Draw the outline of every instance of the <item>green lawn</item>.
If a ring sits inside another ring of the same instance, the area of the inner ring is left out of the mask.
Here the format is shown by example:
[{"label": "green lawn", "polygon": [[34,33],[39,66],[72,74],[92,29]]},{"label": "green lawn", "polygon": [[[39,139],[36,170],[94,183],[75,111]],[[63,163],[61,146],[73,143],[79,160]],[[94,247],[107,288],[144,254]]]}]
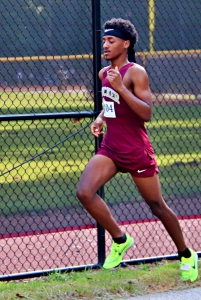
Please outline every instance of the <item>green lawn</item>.
[{"label": "green lawn", "polygon": [[[1,122],[0,131],[2,144],[0,151],[1,164],[0,168],[1,174],[12,168],[16,168],[12,171],[0,176],[1,190],[1,213],[5,215],[28,211],[44,211],[48,209],[76,206],[77,202],[75,191],[78,180],[86,164],[95,151],[95,139],[90,133],[90,118],[82,119],[76,126],[68,119]],[[160,177],[165,197],[184,197],[197,195],[200,191],[201,141],[200,127],[201,121],[201,106],[187,105],[160,106],[155,104],[152,121],[146,125],[155,150],[157,160],[161,171]],[[74,92],[70,94],[50,93],[33,94],[29,93],[5,93],[1,95],[1,112],[6,113],[15,113],[73,111],[93,110],[93,102],[86,100],[85,96]],[[111,196],[111,203],[119,202],[123,199],[127,199],[134,198],[138,201],[140,197],[133,185],[129,176],[118,174],[111,182],[107,189]],[[64,140],[88,124],[88,127],[68,140]],[[63,140],[57,147],[53,146]],[[42,154],[48,147],[50,150]]]},{"label": "green lawn", "polygon": [[[124,267],[125,268],[120,267],[110,270],[97,269],[99,270],[86,270],[82,272],[74,272],[64,273],[54,272],[48,276],[37,278],[11,281],[0,283],[0,291],[1,299],[8,300],[26,299],[43,300],[76,300],[80,299],[97,300],[106,300],[128,299],[128,298],[158,293],[162,293],[170,291],[175,291],[176,296],[178,290],[186,290],[186,294],[188,294],[188,289],[201,287],[201,282],[200,278],[193,282],[182,282],[178,261],[174,261],[172,262],[163,260],[160,262],[145,264],[142,263],[137,265]],[[199,263],[199,272],[201,272],[201,266]]]},{"label": "green lawn", "polygon": [[72,111],[93,110],[93,101],[88,101],[89,95],[79,92],[74,91],[69,93],[67,92],[63,93],[59,92],[56,93],[52,92],[48,92],[42,91],[44,92],[1,92],[0,95],[1,100],[0,105],[1,113],[6,114],[14,114],[19,113],[23,114],[30,113],[59,112],[68,111]]}]

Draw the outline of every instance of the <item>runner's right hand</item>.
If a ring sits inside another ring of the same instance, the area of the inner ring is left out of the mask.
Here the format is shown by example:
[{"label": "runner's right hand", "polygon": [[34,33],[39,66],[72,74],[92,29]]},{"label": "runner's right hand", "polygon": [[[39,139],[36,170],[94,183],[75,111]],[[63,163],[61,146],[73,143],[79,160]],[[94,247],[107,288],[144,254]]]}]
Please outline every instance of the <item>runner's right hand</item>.
[{"label": "runner's right hand", "polygon": [[91,132],[95,137],[99,137],[105,134],[104,133],[102,130],[104,121],[103,120],[101,117],[97,117],[93,124],[91,126]]}]

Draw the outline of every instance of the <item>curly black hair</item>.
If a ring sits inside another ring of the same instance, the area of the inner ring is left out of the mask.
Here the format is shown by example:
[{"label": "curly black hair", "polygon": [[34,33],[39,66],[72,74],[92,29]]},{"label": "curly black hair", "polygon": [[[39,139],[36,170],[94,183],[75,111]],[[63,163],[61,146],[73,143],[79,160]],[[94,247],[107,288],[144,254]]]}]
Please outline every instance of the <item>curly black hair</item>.
[{"label": "curly black hair", "polygon": [[138,40],[138,34],[136,30],[134,25],[128,20],[125,20],[121,18],[112,18],[112,19],[104,23],[103,27],[104,29],[108,29],[112,28],[120,30],[123,33],[127,36],[130,41],[132,49],[137,42]]},{"label": "curly black hair", "polygon": [[137,43],[138,39],[138,34],[136,30],[134,25],[128,20],[125,20],[121,18],[112,18],[112,19],[104,23],[103,28],[106,29],[116,29],[122,32],[125,36],[130,42],[130,45],[128,49],[128,59],[130,62],[134,62],[136,63],[135,53],[134,46]]}]

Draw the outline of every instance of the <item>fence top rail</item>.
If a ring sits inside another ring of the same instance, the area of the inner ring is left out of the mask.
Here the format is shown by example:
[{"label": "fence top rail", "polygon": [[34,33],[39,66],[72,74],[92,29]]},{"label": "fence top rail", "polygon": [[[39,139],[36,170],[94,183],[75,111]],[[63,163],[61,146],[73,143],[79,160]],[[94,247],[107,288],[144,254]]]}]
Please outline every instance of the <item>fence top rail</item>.
[{"label": "fence top rail", "polygon": [[33,120],[48,119],[52,119],[71,118],[84,118],[88,117],[91,118],[96,116],[101,112],[89,111],[81,111],[79,112],[69,112],[51,113],[42,113],[18,114],[10,114],[0,115],[0,122],[5,121],[9,121],[28,120]]},{"label": "fence top rail", "polygon": [[[80,54],[78,55],[73,55],[53,56],[35,56],[15,57],[0,57],[0,62],[13,62],[32,61],[40,61],[49,60],[47,61],[56,60],[65,60],[84,59],[93,59],[93,54]],[[189,50],[166,50],[162,51],[140,52],[136,52],[136,56],[145,56],[150,57],[148,56],[169,55],[178,55],[197,54],[201,54],[201,49],[193,49]]]}]

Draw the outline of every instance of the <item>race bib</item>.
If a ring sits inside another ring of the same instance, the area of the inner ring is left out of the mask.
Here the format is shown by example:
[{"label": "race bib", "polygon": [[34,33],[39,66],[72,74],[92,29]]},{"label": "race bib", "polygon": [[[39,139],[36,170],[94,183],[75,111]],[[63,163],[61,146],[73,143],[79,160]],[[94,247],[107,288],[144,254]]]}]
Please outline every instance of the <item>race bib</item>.
[{"label": "race bib", "polygon": [[103,106],[104,112],[104,116],[110,118],[116,118],[115,108],[114,106],[114,102],[108,101],[103,100]]}]

